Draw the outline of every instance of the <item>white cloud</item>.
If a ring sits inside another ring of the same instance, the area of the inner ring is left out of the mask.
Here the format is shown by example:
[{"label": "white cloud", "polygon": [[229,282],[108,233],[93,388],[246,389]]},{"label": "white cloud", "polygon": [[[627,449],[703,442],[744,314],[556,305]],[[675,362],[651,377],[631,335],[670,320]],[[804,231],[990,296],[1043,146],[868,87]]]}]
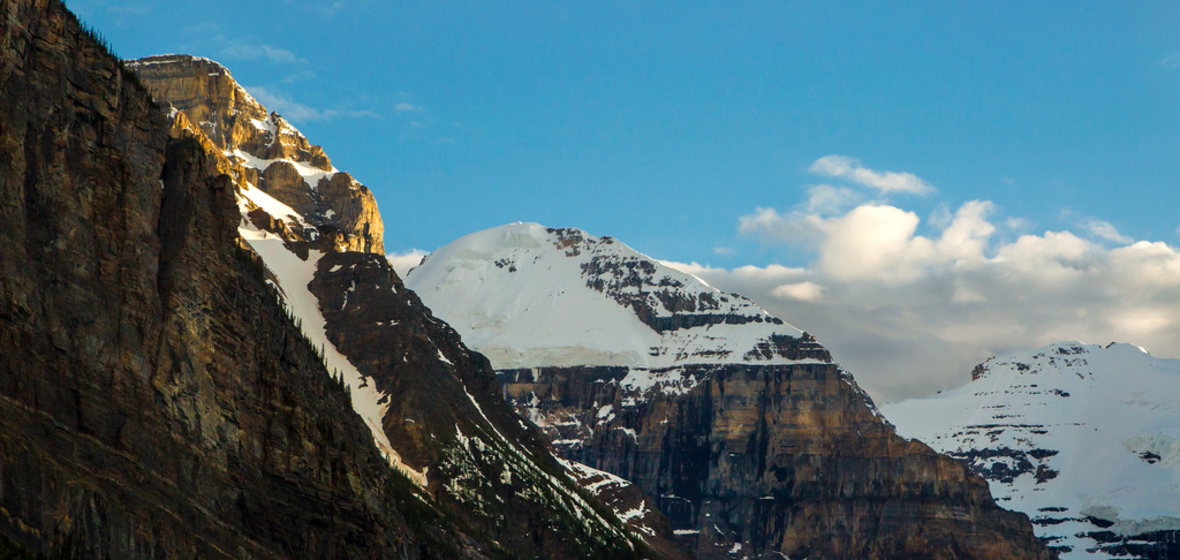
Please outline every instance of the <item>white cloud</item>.
[{"label": "white cloud", "polygon": [[407,102],[398,102],[394,107],[395,112],[419,112],[425,109],[422,107],[413,105]]},{"label": "white cloud", "polygon": [[916,214],[890,205],[874,203],[860,205],[840,216],[826,217],[813,213],[794,211],[783,214],[768,208],[757,208],[754,214],[739,218],[739,233],[757,236],[764,241],[796,245],[816,249],[818,253],[817,267],[832,277],[843,280],[872,279],[888,282],[910,281],[923,275],[928,268],[949,263],[961,266],[969,266],[983,258],[983,251],[996,228],[985,218],[995,207],[988,201],[972,201],[965,204],[952,216],[945,219],[941,237],[936,240],[915,234],[921,221]]},{"label": "white cloud", "polygon": [[819,301],[823,295],[824,288],[818,284],[809,281],[791,284],[784,284],[776,287],[770,291],[770,295],[782,299],[792,299],[809,302]]},{"label": "white cloud", "polygon": [[1008,217],[1005,222],[1005,227],[1010,230],[1023,230],[1031,227],[1031,223],[1025,218],[1013,217]]},{"label": "white cloud", "polygon": [[1180,67],[1180,52],[1174,52],[1161,60],[1160,64],[1166,67],[1175,68]]},{"label": "white cloud", "polygon": [[815,245],[822,237],[823,218],[817,215],[798,212],[782,214],[772,208],[756,208],[754,214],[739,217],[739,233],[747,235],[754,235],[768,243],[780,243],[804,245]]},{"label": "white cloud", "polygon": [[843,179],[879,190],[883,195],[895,192],[924,195],[934,192],[936,190],[920,178],[910,173],[883,171],[878,171],[863,167],[858,160],[845,156],[833,154],[818,159],[809,168],[810,172],[835,178]]},{"label": "white cloud", "polygon": [[904,281],[913,279],[920,271],[922,264],[933,257],[933,245],[928,238],[913,236],[920,221],[916,214],[888,205],[864,205],[854,209],[845,216],[828,220],[822,228],[826,236],[820,251],[819,266],[827,274],[840,280],[877,279],[889,281]]},{"label": "white cloud", "polygon": [[340,117],[359,118],[380,118],[381,114],[367,110],[320,109],[308,106],[294,101],[281,92],[268,90],[267,88],[259,86],[243,86],[252,96],[270,111],[275,111],[287,119],[296,123],[331,119]]},{"label": "white cloud", "polygon": [[[1081,228],[1086,239],[1070,231],[1028,232],[1011,240],[996,233],[1027,230],[1028,221],[1000,216],[996,205],[983,200],[964,203],[954,212],[935,212],[935,234],[920,235],[921,221],[915,212],[878,202],[861,204],[838,215],[807,213],[807,200],[788,213],[762,208],[739,221],[739,229],[748,235],[807,248],[816,256],[808,268],[746,266],[730,270],[698,266],[692,272],[720,289],[745,294],[791,324],[815,335],[876,399],[886,401],[927,394],[966,383],[971,367],[996,353],[1035,347],[1059,340],[1126,341],[1157,350],[1157,354],[1180,358],[1180,354],[1180,250],[1164,242],[1135,242],[1096,220],[1079,222],[1073,213],[1063,217]],[[1089,239],[1090,235],[1118,245],[1112,248]]]},{"label": "white cloud", "polygon": [[398,253],[390,253],[385,256],[400,278],[404,278],[410,270],[420,264],[423,258],[429,254],[425,251],[418,249],[410,249],[406,251]]},{"label": "white cloud", "polygon": [[300,59],[291,51],[269,45],[253,45],[232,41],[221,48],[220,53],[225,58],[251,60],[265,58],[278,63],[293,63]]},{"label": "white cloud", "polygon": [[808,188],[809,197],[806,204],[806,212],[815,214],[826,215],[843,211],[861,201],[862,197],[854,191],[845,187],[839,187],[828,185],[813,185]]},{"label": "white cloud", "polygon": [[1108,222],[1095,219],[1089,219],[1083,226],[1092,234],[1103,239],[1123,244],[1132,243],[1133,239],[1127,236],[1120,234],[1114,226]]}]

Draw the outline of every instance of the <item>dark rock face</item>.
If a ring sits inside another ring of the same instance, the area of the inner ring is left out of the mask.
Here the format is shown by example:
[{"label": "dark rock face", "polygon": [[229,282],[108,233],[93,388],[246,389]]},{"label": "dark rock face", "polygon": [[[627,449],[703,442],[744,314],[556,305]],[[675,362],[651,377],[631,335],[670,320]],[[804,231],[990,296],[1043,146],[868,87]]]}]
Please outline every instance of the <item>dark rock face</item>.
[{"label": "dark rock face", "polygon": [[935,453],[922,443],[900,439],[871,409],[866,398],[833,363],[790,365],[685,366],[680,373],[685,382],[670,391],[632,391],[619,381],[632,372],[625,368],[538,368],[498,372],[508,401],[543,427],[562,455],[632,481],[650,495],[697,558],[768,557],[780,552],[792,558],[1047,558],[1053,557],[1034,536],[1026,516],[997,508],[983,480],[971,475],[964,464]]},{"label": "dark rock face", "polygon": [[316,354],[281,311],[252,258],[235,244],[238,214],[229,177],[218,173],[196,141],[170,141],[162,113],[57,0],[30,0],[0,4],[0,197],[0,241],[0,418],[0,531],[25,548],[51,556],[139,558],[419,557],[433,554],[410,530],[389,495],[397,482],[377,456],[359,419],[347,412],[347,394],[330,380]]},{"label": "dark rock face", "polygon": [[[631,308],[642,322],[658,333],[663,333],[702,326],[726,324],[733,325],[761,322],[782,325],[782,320],[766,315],[749,315],[729,312],[721,305],[728,302],[729,296],[710,293],[686,294],[681,283],[664,275],[657,278],[655,265],[648,259],[639,257],[621,257],[617,255],[603,255],[593,257],[581,266],[583,275],[588,278],[586,286],[606,295],[620,305]],[[599,240],[583,237],[579,230],[553,230],[563,243],[558,247],[567,247],[567,256],[577,256],[580,251],[579,247],[596,243],[612,244],[614,240],[608,236]],[[662,316],[661,311],[670,314]]]},{"label": "dark rock face", "polygon": [[[242,172],[188,120],[178,117],[171,126],[143,88],[77,21],[58,0],[10,0],[0,4],[0,225],[0,419],[0,552],[18,557],[163,559],[220,558],[348,558],[635,557],[628,535],[610,521],[577,523],[569,517],[602,506],[560,489],[572,486],[538,437],[522,426],[499,397],[493,376],[479,356],[462,351],[456,336],[418,307],[396,310],[397,319],[414,327],[378,336],[378,340],[405,340],[405,361],[422,366],[396,399],[427,401],[469,441],[492,440],[487,432],[511,431],[495,442],[463,447],[475,459],[457,460],[455,446],[432,448],[423,440],[415,460],[443,471],[436,486],[465,477],[518,491],[520,500],[460,516],[453,505],[414,486],[381,457],[363,420],[351,408],[349,391],[324,368],[324,360],[287,315],[260,262],[237,235],[241,216],[235,193]],[[420,352],[449,354],[469,372],[445,374],[425,367]],[[362,253],[333,254],[400,287],[387,265],[364,269],[380,257]],[[488,472],[488,466],[523,456],[541,469]],[[372,380],[394,387],[401,369],[386,375],[378,368]],[[473,391],[471,399],[454,395],[458,377]],[[371,335],[349,331],[361,343]]]}]

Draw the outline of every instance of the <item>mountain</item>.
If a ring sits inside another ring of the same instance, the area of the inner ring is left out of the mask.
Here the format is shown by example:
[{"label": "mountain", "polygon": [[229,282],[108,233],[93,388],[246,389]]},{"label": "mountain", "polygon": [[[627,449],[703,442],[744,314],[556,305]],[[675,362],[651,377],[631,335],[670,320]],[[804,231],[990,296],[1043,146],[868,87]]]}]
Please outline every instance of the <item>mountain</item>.
[{"label": "mountain", "polygon": [[327,366],[350,388],[353,407],[369,426],[375,443],[391,466],[410,478],[435,505],[484,536],[501,552],[559,558],[601,555],[634,556],[653,548],[675,556],[674,549],[653,528],[637,533],[578,485],[577,467],[555,460],[534,428],[521,422],[499,395],[499,387],[485,357],[468,350],[454,330],[432,316],[412,291],[406,289],[383,256],[380,218],[369,190],[332,166],[326,155],[279,115],[269,112],[239,87],[225,68],[213,61],[185,55],[164,55],[126,62],[159,102],[169,105],[175,124],[184,134],[208,140],[226,171],[235,178],[240,217],[238,236],[264,263],[268,280],[278,289],[282,302],[312,344],[321,349]]},{"label": "mountain", "polygon": [[0,4],[0,243],[0,516],[0,556],[22,558],[659,558],[660,534],[639,534],[575,481],[594,477],[579,466],[553,457],[539,431],[520,420],[504,402],[487,359],[465,348],[455,331],[434,317],[401,282],[381,254],[381,223],[370,194],[285,121],[256,103],[216,62],[175,55],[122,63],[57,0],[7,0]]},{"label": "mountain", "polygon": [[470,234],[434,252],[408,273],[406,282],[439,317],[453,325],[470,345],[490,357],[508,401],[544,431],[561,455],[635,483],[668,518],[677,537],[699,558],[1052,558],[1034,536],[1027,517],[995,506],[983,479],[919,442],[898,437],[863,393],[814,338],[771,316],[745,297],[718,291],[692,275],[674,270],[608,237],[597,238],[579,230],[518,223]]},{"label": "mountain", "polygon": [[126,67],[134,72],[155,97],[180,113],[225,156],[236,165],[238,183],[248,183],[295,212],[312,236],[318,231],[341,231],[340,250],[383,254],[383,224],[372,193],[348,174],[336,169],[320,147],[313,144],[291,124],[276,113],[270,113],[236,82],[224,66],[208,59],[186,55],[160,55],[126,62]]},{"label": "mountain", "polygon": [[1180,558],[1180,408],[1180,360],[1154,358],[1141,348],[1127,344],[1095,345],[1061,341],[1038,349],[993,357],[975,368],[967,385],[926,398],[909,400],[884,406],[882,411],[902,435],[919,440],[969,463],[973,471],[988,479],[993,493],[1005,506],[1031,515],[1037,534],[1062,551],[1062,559],[1121,558]]}]

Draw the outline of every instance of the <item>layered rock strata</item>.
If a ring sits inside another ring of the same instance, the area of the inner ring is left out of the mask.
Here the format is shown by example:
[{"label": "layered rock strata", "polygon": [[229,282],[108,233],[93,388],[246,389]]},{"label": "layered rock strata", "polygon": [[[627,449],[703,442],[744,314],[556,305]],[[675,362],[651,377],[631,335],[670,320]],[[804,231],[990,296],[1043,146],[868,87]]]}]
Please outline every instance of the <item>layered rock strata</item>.
[{"label": "layered rock strata", "polygon": [[430,545],[428,534],[413,531],[393,496],[402,484],[383,463],[359,419],[348,410],[348,393],[330,379],[314,349],[295,328],[261,277],[258,263],[236,243],[238,217],[232,181],[212,166],[198,142],[170,140],[164,114],[143,90],[57,0],[25,0],[0,3],[0,205],[0,438],[0,531],[18,548],[53,558],[344,558],[482,556],[477,548]]},{"label": "layered rock strata", "polygon": [[744,297],[715,290],[694,277],[669,268],[609,238],[595,238],[577,230],[545,228],[534,224],[514,224],[470,235],[436,251],[409,273],[407,282],[438,315],[456,327],[475,349],[489,349],[507,400],[545,431],[562,456],[636,483],[668,518],[675,533],[697,558],[1049,558],[1053,555],[1033,536],[1028,517],[997,507],[985,482],[955,460],[897,436],[851,379],[812,337],[772,317]]}]

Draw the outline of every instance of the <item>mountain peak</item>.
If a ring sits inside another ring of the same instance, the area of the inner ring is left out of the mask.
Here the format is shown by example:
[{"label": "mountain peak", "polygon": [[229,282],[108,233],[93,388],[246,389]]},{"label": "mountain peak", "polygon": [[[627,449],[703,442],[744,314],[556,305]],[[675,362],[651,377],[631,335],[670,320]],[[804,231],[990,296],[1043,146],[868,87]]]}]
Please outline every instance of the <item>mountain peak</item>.
[{"label": "mountain peak", "polygon": [[1001,372],[1005,375],[1047,375],[1083,371],[1088,363],[1087,357],[1100,353],[1105,357],[1116,354],[1126,359],[1135,359],[1136,355],[1151,356],[1146,349],[1130,344],[1112,342],[1104,346],[1076,341],[1060,341],[1036,349],[993,356],[973,368],[972,375],[973,381],[987,377],[992,371]]},{"label": "mountain peak", "polygon": [[407,275],[407,285],[419,292],[435,313],[457,327],[469,344],[488,355],[497,368],[528,367],[543,365],[591,365],[659,368],[690,364],[725,363],[784,363],[805,360],[830,361],[830,356],[817,344],[798,344],[812,339],[740,295],[723,293],[690,274],[673,269],[611,237],[597,237],[575,228],[553,228],[534,223],[517,222],[470,234],[437,250]]},{"label": "mountain peak", "polygon": [[276,113],[271,113],[236,82],[224,66],[207,58],[180,54],[169,54],[124,61],[160,103],[172,106],[174,113],[181,113],[231,161],[237,165],[244,181],[304,217],[313,225],[327,233],[343,233],[341,248],[383,254],[383,224],[372,193],[348,174],[336,169],[321,147],[313,144],[288,121]]}]

